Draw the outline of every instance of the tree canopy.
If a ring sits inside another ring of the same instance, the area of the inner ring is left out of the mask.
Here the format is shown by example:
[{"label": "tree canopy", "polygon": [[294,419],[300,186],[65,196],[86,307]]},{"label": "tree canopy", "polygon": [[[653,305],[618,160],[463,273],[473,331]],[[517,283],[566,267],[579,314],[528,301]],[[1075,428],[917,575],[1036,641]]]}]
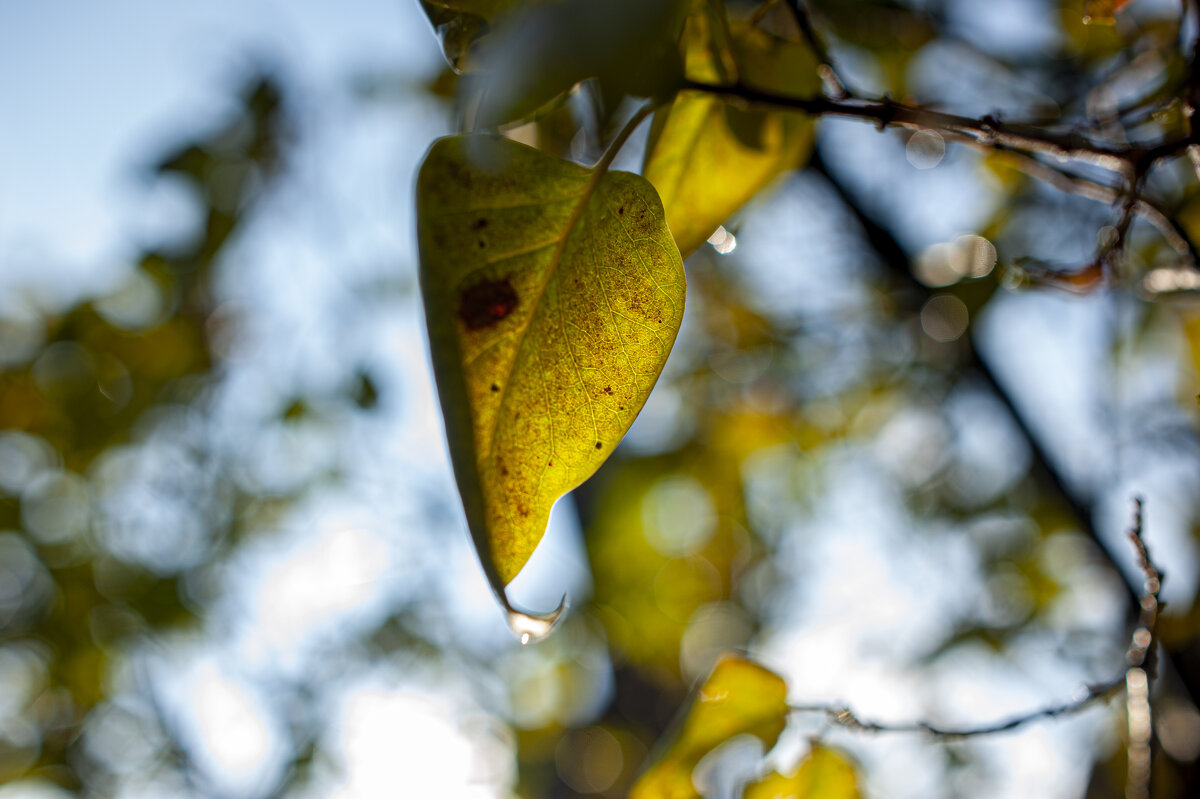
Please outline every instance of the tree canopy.
[{"label": "tree canopy", "polygon": [[398,29],[430,57],[420,69],[381,57],[333,78],[300,78],[300,61],[250,69],[214,122],[187,125],[142,162],[151,182],[186,195],[187,229],[130,243],[122,276],[98,290],[47,285],[1,229],[0,414],[0,681],[14,687],[0,717],[1,795],[357,796],[398,795],[569,797],[1185,796],[1194,791],[1200,746],[1200,445],[1200,136],[1191,125],[1200,90],[1200,5],[1190,0],[762,0],[417,0]]}]

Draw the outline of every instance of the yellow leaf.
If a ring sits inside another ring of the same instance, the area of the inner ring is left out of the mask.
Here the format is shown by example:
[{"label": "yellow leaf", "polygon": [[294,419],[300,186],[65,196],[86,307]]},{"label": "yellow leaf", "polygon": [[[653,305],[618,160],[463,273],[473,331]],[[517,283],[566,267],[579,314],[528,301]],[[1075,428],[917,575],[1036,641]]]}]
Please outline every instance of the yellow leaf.
[{"label": "yellow leaf", "polygon": [[664,223],[662,207],[649,183],[629,173],[588,170],[503,138],[475,135],[443,138],[433,145],[419,173],[417,195],[421,282],[436,377],[456,476],[473,538],[486,572],[498,593],[519,572],[542,537],[553,502],[588,478],[612,452],[647,398],[671,350],[683,314],[685,286],[681,260]]},{"label": "yellow leaf", "polygon": [[692,772],[699,761],[716,747],[738,735],[751,734],[761,739],[767,749],[773,746],[784,728],[788,711],[785,682],[772,672],[746,659],[730,656],[719,662],[696,694],[673,743],[635,783],[630,794],[631,799],[691,799],[700,796],[692,780]]},{"label": "yellow leaf", "polygon": [[744,799],[860,799],[861,794],[858,788],[854,765],[844,753],[824,746],[814,745],[810,753],[793,773],[787,776],[775,772],[748,786],[744,794]]},{"label": "yellow leaf", "polygon": [[1184,334],[1187,340],[1191,353],[1193,364],[1195,371],[1195,381],[1200,384],[1200,314],[1188,316],[1184,318]]},{"label": "yellow leaf", "polygon": [[[779,175],[804,163],[812,149],[812,120],[796,114],[742,110],[708,94],[682,91],[672,104],[656,112],[643,172],[658,190],[667,211],[667,221],[684,258],[699,248],[714,230]],[[812,96],[820,91],[816,59],[805,45],[780,39],[746,23],[731,22],[732,62],[741,83],[765,90]],[[722,60],[713,55],[705,16],[693,14],[686,29],[689,79],[712,81]]]}]

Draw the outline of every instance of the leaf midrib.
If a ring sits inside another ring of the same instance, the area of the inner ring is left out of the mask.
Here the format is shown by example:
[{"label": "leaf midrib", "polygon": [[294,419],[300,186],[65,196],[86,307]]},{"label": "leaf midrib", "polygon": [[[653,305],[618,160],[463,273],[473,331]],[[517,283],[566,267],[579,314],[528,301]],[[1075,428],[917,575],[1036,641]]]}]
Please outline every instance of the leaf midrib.
[{"label": "leaf midrib", "polygon": [[491,459],[496,449],[496,436],[501,416],[509,395],[512,382],[512,374],[520,355],[528,340],[527,332],[540,308],[547,288],[557,271],[567,243],[579,222],[596,189],[608,170],[597,167],[592,170],[592,175],[584,186],[578,202],[566,222],[562,235],[558,240],[545,271],[545,276],[537,287],[526,320],[511,334],[518,337],[512,358],[504,374],[503,386],[489,435],[489,443],[488,452],[480,460],[481,465]]}]

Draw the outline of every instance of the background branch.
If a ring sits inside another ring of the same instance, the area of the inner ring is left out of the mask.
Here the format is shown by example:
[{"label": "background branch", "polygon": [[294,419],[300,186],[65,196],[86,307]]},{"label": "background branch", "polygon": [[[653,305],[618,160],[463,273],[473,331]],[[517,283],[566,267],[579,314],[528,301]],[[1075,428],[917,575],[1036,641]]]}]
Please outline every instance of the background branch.
[{"label": "background branch", "polygon": [[1034,721],[1068,715],[1081,711],[1097,700],[1109,698],[1124,686],[1126,690],[1129,729],[1127,798],[1147,796],[1150,777],[1150,751],[1151,721],[1148,686],[1150,674],[1144,667],[1153,644],[1153,632],[1159,606],[1158,597],[1161,586],[1161,574],[1150,559],[1143,536],[1142,498],[1134,498],[1134,521],[1128,534],[1145,577],[1140,603],[1143,612],[1130,639],[1126,654],[1127,668],[1118,676],[1104,683],[1088,686],[1082,695],[1068,702],[1038,709],[1000,721],[975,726],[957,727],[944,726],[925,721],[893,724],[864,720],[846,706],[821,704],[789,705],[791,712],[817,712],[825,714],[830,724],[865,733],[923,733],[939,738],[951,739],[983,736],[1009,731]]},{"label": "background branch", "polygon": [[[1090,498],[1078,497],[1054,465],[1025,412],[1016,403],[1006,388],[997,378],[988,363],[979,356],[968,337],[963,337],[960,356],[963,360],[963,372],[977,377],[1004,406],[1031,450],[1031,476],[1044,488],[1059,499],[1071,513],[1082,532],[1093,541],[1112,566],[1126,587],[1132,615],[1140,606],[1141,586],[1134,584],[1117,565],[1122,557],[1101,535],[1093,520]],[[908,294],[914,298],[913,309],[919,309],[934,293],[914,277],[911,260],[907,252],[887,227],[863,206],[852,192],[827,168],[818,148],[811,160],[808,168],[823,177],[864,232],[864,238],[876,253],[891,276],[900,282]],[[1193,704],[1200,701],[1200,682],[1196,670],[1182,663],[1176,668],[1175,661],[1182,654],[1167,650],[1168,660]]]},{"label": "background branch", "polygon": [[801,98],[762,91],[742,84],[725,86],[685,80],[682,90],[703,92],[733,101],[801,112],[815,116],[840,116],[873,122],[881,128],[890,126],[929,131],[963,137],[990,148],[1001,147],[1022,152],[1039,154],[1061,160],[1076,160],[1124,174],[1130,167],[1145,171],[1157,161],[1184,151],[1188,145],[1200,142],[1192,132],[1147,146],[1110,145],[1097,142],[1079,132],[1055,133],[1035,124],[1005,123],[990,117],[977,119],[905,104],[889,99],[868,100],[864,99]]}]

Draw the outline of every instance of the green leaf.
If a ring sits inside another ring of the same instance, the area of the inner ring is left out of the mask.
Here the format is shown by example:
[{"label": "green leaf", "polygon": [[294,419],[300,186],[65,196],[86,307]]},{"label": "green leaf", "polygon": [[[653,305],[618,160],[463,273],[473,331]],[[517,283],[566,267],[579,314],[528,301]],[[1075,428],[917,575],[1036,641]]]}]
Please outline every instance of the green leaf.
[{"label": "green leaf", "polygon": [[465,91],[479,99],[475,109],[475,126],[488,128],[523,119],[584,79],[598,79],[606,96],[666,97],[678,87],[683,73],[678,44],[689,0],[547,0],[507,14],[480,46],[480,72],[464,84]]},{"label": "green leaf", "polygon": [[[656,112],[643,172],[658,190],[667,211],[668,224],[684,257],[698,249],[715,229],[782,173],[802,165],[812,150],[813,120],[796,114],[742,110],[708,94],[683,91],[669,107]],[[688,75],[691,79],[711,82],[728,69],[721,64],[730,59],[740,82],[764,90],[809,97],[819,93],[820,86],[816,60],[807,46],[778,38],[746,23],[734,21],[730,26],[732,52],[724,59],[715,47],[708,15],[695,13],[689,18],[686,35]]]},{"label": "green leaf", "polygon": [[497,593],[520,571],[543,535],[553,502],[588,478],[611,453],[645,402],[670,352],[682,318],[685,285],[682,262],[665,225],[662,208],[652,187],[641,177],[627,173],[589,170],[497,136],[451,136],[434,143],[419,173],[417,197],[421,282],[435,371],[456,476],[476,548]]},{"label": "green leaf", "polygon": [[759,738],[769,750],[785,728],[788,711],[785,682],[774,673],[744,658],[731,656],[720,661],[696,694],[671,747],[635,782],[630,794],[631,799],[692,799],[699,796],[692,779],[692,772],[701,759],[718,746],[738,735],[750,734]]},{"label": "green leaf", "polygon": [[847,755],[834,749],[814,744],[811,751],[794,772],[788,776],[775,772],[748,786],[744,794],[744,799],[861,799],[854,765]]}]

